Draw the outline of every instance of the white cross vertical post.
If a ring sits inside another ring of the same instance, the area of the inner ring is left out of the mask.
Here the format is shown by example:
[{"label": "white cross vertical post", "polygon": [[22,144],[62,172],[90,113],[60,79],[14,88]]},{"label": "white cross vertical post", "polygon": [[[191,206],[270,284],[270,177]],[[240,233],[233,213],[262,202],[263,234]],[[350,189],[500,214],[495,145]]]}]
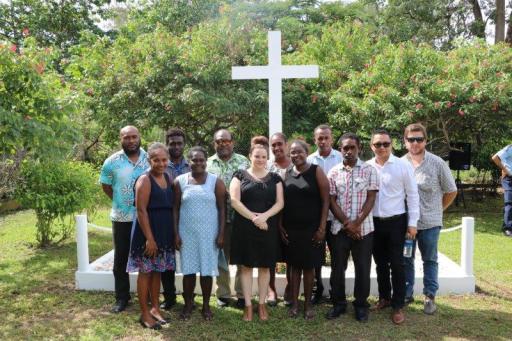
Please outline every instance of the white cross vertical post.
[{"label": "white cross vertical post", "polygon": [[276,132],[282,132],[282,79],[293,78],[317,78],[319,74],[319,69],[318,65],[305,65],[301,66],[295,65],[281,65],[281,31],[269,31],[268,34],[268,66],[260,66],[232,67],[232,79],[236,80],[265,79],[269,79],[269,137]]}]

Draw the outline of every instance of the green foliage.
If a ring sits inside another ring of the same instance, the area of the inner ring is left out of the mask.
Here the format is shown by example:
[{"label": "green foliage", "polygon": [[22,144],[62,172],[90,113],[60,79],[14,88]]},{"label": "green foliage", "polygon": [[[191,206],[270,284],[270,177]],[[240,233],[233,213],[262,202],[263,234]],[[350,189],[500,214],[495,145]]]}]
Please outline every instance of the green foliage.
[{"label": "green foliage", "polygon": [[22,167],[23,181],[16,191],[16,197],[24,207],[34,209],[37,217],[36,232],[37,240],[41,246],[47,246],[59,236],[61,240],[69,237],[73,227],[70,215],[80,212],[81,210],[94,208],[100,201],[101,192],[97,180],[97,172],[88,164],[80,162],[63,161],[59,162],[44,162],[24,163]]},{"label": "green foliage", "polygon": [[68,88],[62,78],[55,72],[51,70],[51,63],[59,55],[53,49],[36,47],[34,38],[27,38],[24,44],[24,48],[18,53],[13,45],[0,45],[0,198],[9,195],[10,188],[16,185],[17,173],[19,169],[18,164],[25,158],[65,157],[69,152],[77,134],[73,124],[68,116],[76,109],[75,104],[69,93]]},{"label": "green foliage", "polygon": [[26,36],[33,36],[41,46],[54,46],[64,49],[78,42],[79,34],[82,30],[90,30],[98,34],[103,33],[96,25],[97,18],[106,18],[107,11],[102,7],[112,1],[110,0],[12,0],[0,2],[0,35],[20,46]]},{"label": "green foliage", "polygon": [[489,46],[480,42],[462,46],[448,53],[440,52],[426,45],[417,46],[412,43],[388,46],[369,63],[363,71],[351,73],[348,81],[337,89],[330,98],[332,106],[336,111],[330,116],[331,122],[345,129],[360,129],[367,133],[381,125],[400,135],[407,124],[420,121],[426,125],[431,136],[430,141],[441,145],[441,151],[447,152],[450,142],[472,142],[476,153],[486,153],[476,158],[482,161],[477,165],[487,170],[489,162],[483,162],[491,156],[488,149],[498,150],[500,145],[506,144],[504,138],[511,135],[512,82],[510,78],[512,69],[512,50],[504,45]]}]

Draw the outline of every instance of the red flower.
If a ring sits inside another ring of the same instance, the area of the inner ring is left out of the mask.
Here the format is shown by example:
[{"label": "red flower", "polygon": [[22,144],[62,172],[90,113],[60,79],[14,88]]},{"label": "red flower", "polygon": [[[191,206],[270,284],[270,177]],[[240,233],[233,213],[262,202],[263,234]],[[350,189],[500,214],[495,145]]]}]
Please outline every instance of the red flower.
[{"label": "red flower", "polygon": [[462,109],[459,109],[458,114],[462,117],[463,117],[465,113],[464,112]]},{"label": "red flower", "polygon": [[419,110],[423,108],[423,104],[419,103],[416,104],[416,109]]},{"label": "red flower", "polygon": [[11,51],[15,53],[17,52],[17,46],[14,44],[12,44],[10,48],[10,52]]},{"label": "red flower", "polygon": [[311,99],[312,103],[316,103],[318,99],[318,96],[316,95],[312,95]]},{"label": "red flower", "polygon": [[447,108],[452,108],[450,107],[454,104],[452,102],[448,101],[446,105],[447,105]]},{"label": "red flower", "polygon": [[22,30],[22,34],[24,38],[25,37],[29,36],[30,32],[28,28],[26,27]]}]

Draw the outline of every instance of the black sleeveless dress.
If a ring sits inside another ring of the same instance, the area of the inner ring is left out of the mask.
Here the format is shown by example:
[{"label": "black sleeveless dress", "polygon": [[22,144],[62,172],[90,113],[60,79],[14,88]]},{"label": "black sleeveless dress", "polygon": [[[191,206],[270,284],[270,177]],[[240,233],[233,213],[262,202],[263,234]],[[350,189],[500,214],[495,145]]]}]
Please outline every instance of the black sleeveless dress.
[{"label": "black sleeveless dress", "polygon": [[[277,215],[274,216],[267,220],[268,230],[264,231],[255,226],[253,222],[245,218],[235,211],[232,230],[231,243],[230,263],[250,267],[274,267],[278,258],[279,248],[279,236],[277,224]],[[274,173],[270,172],[262,179],[255,179],[245,170],[239,170],[232,175],[240,180],[241,201],[251,212],[263,213],[272,207],[276,201],[276,185],[282,181],[279,175]]]},{"label": "black sleeveless dress", "polygon": [[146,240],[139,223],[138,219],[134,219],[132,230],[130,250],[127,268],[127,272],[134,272],[138,271],[143,272],[164,272],[168,270],[174,270],[175,266],[174,245],[173,212],[173,195],[172,185],[168,174],[164,173],[167,186],[165,189],[161,188],[150,173],[145,173],[149,177],[151,185],[151,191],[147,209],[151,230],[158,247],[158,254],[154,257],[149,257],[144,254]]},{"label": "black sleeveless dress", "polygon": [[317,165],[312,164],[305,172],[297,174],[293,169],[287,169],[284,182],[284,197],[285,205],[283,211],[283,225],[288,235],[289,244],[284,249],[286,262],[294,267],[307,269],[314,268],[321,265],[322,259],[322,249],[313,243],[312,239],[320,224],[322,204],[319,187],[317,183],[316,174]]}]

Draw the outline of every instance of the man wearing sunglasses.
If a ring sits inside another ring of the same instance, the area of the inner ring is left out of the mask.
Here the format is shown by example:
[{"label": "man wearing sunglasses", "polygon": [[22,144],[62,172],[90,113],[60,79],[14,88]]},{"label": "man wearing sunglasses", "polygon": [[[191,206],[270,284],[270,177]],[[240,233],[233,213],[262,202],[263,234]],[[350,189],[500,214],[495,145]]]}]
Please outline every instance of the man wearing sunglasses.
[{"label": "man wearing sunglasses", "polygon": [[501,175],[502,187],[504,191],[504,209],[503,230],[503,234],[508,237],[512,237],[512,143],[502,149],[492,156],[492,160],[501,171]]},{"label": "man wearing sunglasses", "polygon": [[[249,166],[249,160],[244,156],[234,152],[234,141],[231,133],[225,129],[221,129],[214,133],[214,148],[216,153],[207,159],[207,171],[216,174],[224,183],[228,189],[234,172],[240,169],[247,169]],[[230,273],[219,266],[219,275],[217,278],[217,289],[216,293],[218,307],[224,307],[229,305],[231,295],[230,280]],[[230,245],[230,241],[232,226],[232,219],[233,211],[230,204],[229,197],[229,193],[227,193],[228,200],[224,242],[223,250],[229,265]],[[235,279],[235,289],[237,297],[236,307],[242,310],[245,306],[245,301],[242,294],[240,278],[240,272],[237,268]]]},{"label": "man wearing sunglasses", "polygon": [[453,201],[458,193],[455,182],[448,166],[440,157],[426,151],[427,135],[425,127],[418,123],[406,126],[404,133],[404,140],[408,153],[402,158],[412,165],[418,187],[420,202],[420,217],[418,221],[416,239],[413,243],[412,257],[405,259],[406,291],[405,304],[413,302],[413,294],[415,275],[414,262],[415,258],[416,242],[420,251],[423,263],[423,275],[424,313],[431,315],[436,311],[435,296],[438,289],[438,253],[437,249],[440,231],[442,227],[443,212]]},{"label": "man wearing sunglasses", "polygon": [[408,163],[392,154],[392,140],[388,131],[380,129],[373,132],[371,140],[371,148],[376,156],[367,162],[377,169],[379,180],[379,191],[376,198],[373,210],[374,228],[374,237],[373,254],[376,267],[379,296],[379,301],[373,310],[380,310],[390,306],[393,308],[391,318],[394,324],[402,324],[405,320],[403,309],[405,297],[405,275],[403,251],[406,236],[411,239],[415,238],[417,223],[419,216],[419,201],[418,190],[412,166]]}]

